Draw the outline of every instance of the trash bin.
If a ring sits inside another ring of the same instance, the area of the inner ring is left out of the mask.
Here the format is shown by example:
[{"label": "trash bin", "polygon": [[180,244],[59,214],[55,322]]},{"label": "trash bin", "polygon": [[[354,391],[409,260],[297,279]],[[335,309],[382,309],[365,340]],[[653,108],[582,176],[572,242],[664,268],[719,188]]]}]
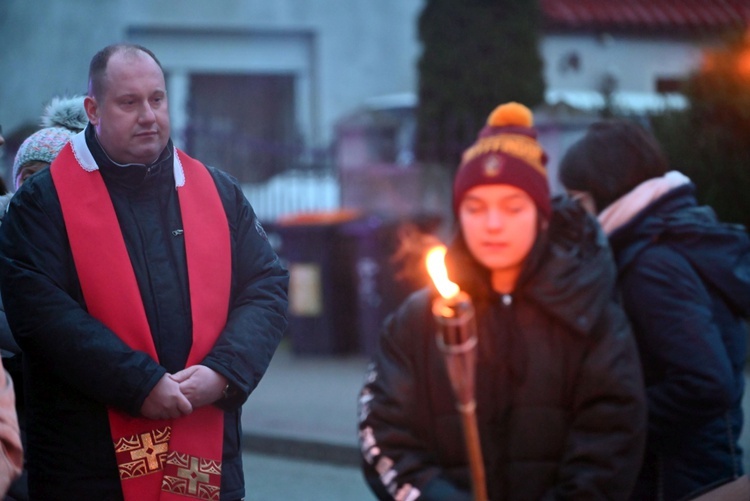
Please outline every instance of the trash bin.
[{"label": "trash bin", "polygon": [[386,218],[375,215],[367,215],[353,220],[341,226],[339,230],[343,240],[349,240],[345,245],[347,251],[353,253],[348,262],[355,277],[356,292],[355,297],[355,321],[359,352],[367,356],[372,355],[376,348],[384,320],[413,292],[426,284],[404,278],[402,264],[394,261],[394,256],[402,244],[399,231],[409,224],[417,232],[430,234],[435,231],[441,220],[439,216],[432,215],[416,216],[409,218]]},{"label": "trash bin", "polygon": [[351,242],[342,236],[340,230],[342,225],[358,217],[358,213],[351,211],[337,211],[333,212],[307,213],[284,218],[277,222],[275,229],[280,237],[279,256],[285,261],[290,274],[288,322],[287,332],[293,353],[303,355],[332,355],[350,353],[357,350],[356,316],[356,285],[353,270]]}]

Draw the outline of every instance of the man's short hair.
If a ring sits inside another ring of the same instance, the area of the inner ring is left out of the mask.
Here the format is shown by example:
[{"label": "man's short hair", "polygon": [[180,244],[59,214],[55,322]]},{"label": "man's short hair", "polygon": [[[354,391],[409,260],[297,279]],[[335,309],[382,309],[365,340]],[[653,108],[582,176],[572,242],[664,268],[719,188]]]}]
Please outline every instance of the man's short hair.
[{"label": "man's short hair", "polygon": [[138,44],[124,43],[120,43],[107,46],[96,53],[93,57],[90,63],[88,80],[89,82],[89,96],[93,97],[98,100],[102,97],[106,89],[106,70],[108,62],[113,55],[120,52],[130,53],[134,54],[138,52],[142,52],[150,56],[157,64],[163,73],[163,68],[160,62],[154,53],[145,47]]}]

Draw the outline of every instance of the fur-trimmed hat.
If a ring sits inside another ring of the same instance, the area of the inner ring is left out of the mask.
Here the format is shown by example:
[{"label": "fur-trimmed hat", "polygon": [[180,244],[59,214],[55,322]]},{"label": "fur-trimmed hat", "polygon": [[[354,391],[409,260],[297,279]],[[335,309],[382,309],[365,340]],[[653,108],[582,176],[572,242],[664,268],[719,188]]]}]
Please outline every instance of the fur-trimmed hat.
[{"label": "fur-trimmed hat", "polygon": [[463,153],[461,163],[454,179],[453,196],[453,208],[456,215],[466,192],[475,186],[494,184],[508,184],[520,188],[532,198],[542,215],[548,219],[551,212],[550,191],[546,171],[547,155],[537,140],[537,132],[533,127],[533,113],[525,106],[515,102],[509,102],[496,107],[488,118],[487,123],[479,133],[477,141]]},{"label": "fur-trimmed hat", "polygon": [[69,98],[54,98],[46,108],[41,120],[42,129],[29,136],[20,146],[15,157],[12,170],[12,178],[14,183],[22,166],[28,163],[38,161],[49,163],[53,161],[71,137],[85,128],[88,123],[88,118],[84,106],[84,96],[76,96]]}]

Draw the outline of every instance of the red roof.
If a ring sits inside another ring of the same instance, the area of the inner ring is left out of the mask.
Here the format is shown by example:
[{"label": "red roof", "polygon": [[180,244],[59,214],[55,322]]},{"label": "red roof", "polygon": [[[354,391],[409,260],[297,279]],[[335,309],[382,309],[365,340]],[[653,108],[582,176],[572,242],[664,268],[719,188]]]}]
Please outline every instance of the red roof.
[{"label": "red roof", "polygon": [[700,32],[713,32],[731,28],[745,29],[750,23],[750,0],[539,0],[546,25],[550,28],[582,30],[611,30],[665,32],[679,31]]}]

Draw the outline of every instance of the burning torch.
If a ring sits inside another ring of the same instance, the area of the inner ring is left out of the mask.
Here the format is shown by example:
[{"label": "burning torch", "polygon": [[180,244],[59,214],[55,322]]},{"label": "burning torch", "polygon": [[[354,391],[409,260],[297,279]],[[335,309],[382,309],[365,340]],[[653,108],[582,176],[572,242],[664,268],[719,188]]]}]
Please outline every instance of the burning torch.
[{"label": "burning torch", "polygon": [[466,447],[472,478],[474,501],[487,501],[484,465],[479,437],[476,415],[475,383],[477,335],[474,308],[470,297],[448,278],[444,262],[446,251],[445,246],[437,246],[430,250],[427,256],[427,269],[440,295],[432,303],[432,311],[438,326],[436,335],[438,346],[443,355],[451,385],[456,398],[457,408],[461,415]]}]

